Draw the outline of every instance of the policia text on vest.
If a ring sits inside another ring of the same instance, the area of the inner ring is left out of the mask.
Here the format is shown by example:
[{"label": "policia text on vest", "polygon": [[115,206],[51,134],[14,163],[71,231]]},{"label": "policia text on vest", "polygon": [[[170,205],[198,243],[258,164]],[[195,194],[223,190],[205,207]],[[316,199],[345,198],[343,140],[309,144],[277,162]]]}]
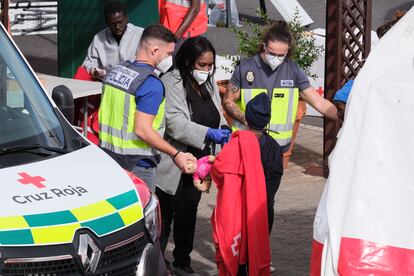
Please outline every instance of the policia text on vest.
[{"label": "policia text on vest", "polygon": [[[135,134],[134,125],[134,121],[136,109],[135,94],[137,89],[150,75],[158,78],[156,74],[147,67],[138,67],[127,61],[126,63],[116,66],[109,72],[104,81],[104,91],[99,112],[100,139],[101,147],[109,152],[125,169],[130,170],[135,166],[139,159],[144,157],[153,161],[156,165],[159,160],[157,151]],[[158,130],[161,136],[163,135],[161,128],[164,116],[164,101],[163,101],[153,123],[153,129]]]}]

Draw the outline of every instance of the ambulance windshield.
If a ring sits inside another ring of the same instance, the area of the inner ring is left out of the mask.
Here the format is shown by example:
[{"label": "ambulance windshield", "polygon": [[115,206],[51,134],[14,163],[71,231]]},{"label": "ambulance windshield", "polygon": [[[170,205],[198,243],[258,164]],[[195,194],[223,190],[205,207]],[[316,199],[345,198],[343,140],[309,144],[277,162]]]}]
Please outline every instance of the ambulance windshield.
[{"label": "ambulance windshield", "polygon": [[0,152],[5,149],[30,145],[37,145],[40,147],[59,148],[63,148],[65,144],[64,133],[60,122],[51,104],[29,68],[19,53],[6,34],[4,28],[0,27],[0,130]]}]

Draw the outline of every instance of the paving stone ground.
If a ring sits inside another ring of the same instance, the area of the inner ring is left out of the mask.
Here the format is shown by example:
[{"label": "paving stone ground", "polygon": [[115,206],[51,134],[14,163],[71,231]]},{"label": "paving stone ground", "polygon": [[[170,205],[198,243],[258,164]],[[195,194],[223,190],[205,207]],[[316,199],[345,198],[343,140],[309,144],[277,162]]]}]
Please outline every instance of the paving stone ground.
[{"label": "paving stone ground", "polygon": [[[295,145],[295,149],[288,168],[285,172],[276,197],[276,209],[274,226],[271,236],[271,246],[272,260],[277,270],[277,275],[298,276],[309,275],[309,265],[312,237],[312,225],[316,209],[325,184],[325,178],[305,174],[306,166],[322,165],[322,140],[323,134],[322,129],[301,125]],[[218,275],[214,261],[214,246],[212,240],[210,218],[215,203],[216,189],[212,188],[210,194],[203,194],[199,207],[195,237],[194,250],[191,255],[193,269],[201,275]],[[171,238],[165,255],[172,261],[171,252],[173,246]]]}]

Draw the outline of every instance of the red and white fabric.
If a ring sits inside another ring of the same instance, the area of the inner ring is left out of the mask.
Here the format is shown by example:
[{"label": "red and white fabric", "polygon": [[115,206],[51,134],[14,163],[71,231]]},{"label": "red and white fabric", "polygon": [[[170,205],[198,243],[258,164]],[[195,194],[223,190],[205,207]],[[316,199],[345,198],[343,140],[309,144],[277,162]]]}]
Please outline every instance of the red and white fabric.
[{"label": "red and white fabric", "polygon": [[211,176],[218,190],[215,208],[212,215],[213,237],[216,249],[216,261],[220,276],[236,276],[240,265],[248,263],[249,275],[265,276],[270,274],[270,248],[268,231],[267,202],[264,174],[260,156],[260,149],[258,140],[252,132],[247,130],[234,132],[231,139],[217,156],[211,170]]},{"label": "red and white fabric", "polygon": [[414,133],[414,125],[411,121],[414,117],[414,12],[412,8],[375,46],[355,81],[347,106],[344,124],[338,136],[338,141],[329,161],[330,173],[314,222],[314,237],[311,270],[311,275],[414,275],[414,169],[414,148],[412,144]]}]

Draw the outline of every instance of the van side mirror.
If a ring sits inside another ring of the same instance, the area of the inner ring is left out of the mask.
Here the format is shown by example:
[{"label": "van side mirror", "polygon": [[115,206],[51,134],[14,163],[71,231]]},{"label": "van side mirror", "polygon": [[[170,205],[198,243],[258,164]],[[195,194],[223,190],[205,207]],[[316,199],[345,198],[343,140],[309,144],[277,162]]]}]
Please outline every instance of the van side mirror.
[{"label": "van side mirror", "polygon": [[61,112],[70,123],[73,124],[74,116],[74,103],[73,96],[71,91],[67,86],[63,85],[59,85],[59,86],[54,87],[52,93],[52,98]]}]

